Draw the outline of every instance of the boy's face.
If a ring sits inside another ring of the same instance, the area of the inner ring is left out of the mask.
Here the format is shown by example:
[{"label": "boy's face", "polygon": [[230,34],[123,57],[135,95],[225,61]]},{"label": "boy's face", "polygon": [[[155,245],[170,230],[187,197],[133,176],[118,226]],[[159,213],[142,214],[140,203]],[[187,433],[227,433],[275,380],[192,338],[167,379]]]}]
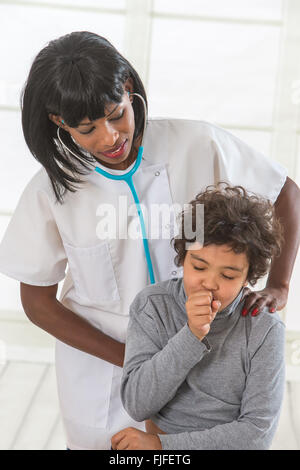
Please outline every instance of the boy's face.
[{"label": "boy's face", "polygon": [[207,290],[212,292],[214,299],[222,302],[219,311],[222,310],[230,304],[238,294],[243,286],[247,286],[247,276],[249,267],[249,263],[245,253],[236,254],[229,245],[208,245],[204,247],[194,244],[186,253],[183,268],[183,274],[184,286],[187,297],[200,290]]}]

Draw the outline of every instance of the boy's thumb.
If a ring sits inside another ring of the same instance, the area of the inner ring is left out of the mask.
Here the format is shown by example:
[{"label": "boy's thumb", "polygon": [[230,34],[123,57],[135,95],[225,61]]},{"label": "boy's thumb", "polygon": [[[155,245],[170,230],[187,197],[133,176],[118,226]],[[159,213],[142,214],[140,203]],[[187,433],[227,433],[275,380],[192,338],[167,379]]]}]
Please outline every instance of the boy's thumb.
[{"label": "boy's thumb", "polygon": [[221,302],[218,300],[214,300],[212,303],[212,312],[214,315],[219,311],[221,306]]}]

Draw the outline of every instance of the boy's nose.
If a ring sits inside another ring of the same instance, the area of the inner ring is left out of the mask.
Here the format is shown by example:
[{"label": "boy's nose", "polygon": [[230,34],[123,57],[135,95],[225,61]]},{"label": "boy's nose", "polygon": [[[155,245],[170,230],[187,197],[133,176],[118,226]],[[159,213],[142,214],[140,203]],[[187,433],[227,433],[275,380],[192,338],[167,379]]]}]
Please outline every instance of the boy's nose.
[{"label": "boy's nose", "polygon": [[202,282],[202,284],[203,288],[208,290],[212,292],[214,295],[214,291],[216,291],[218,287],[216,280],[213,278],[209,278]]}]

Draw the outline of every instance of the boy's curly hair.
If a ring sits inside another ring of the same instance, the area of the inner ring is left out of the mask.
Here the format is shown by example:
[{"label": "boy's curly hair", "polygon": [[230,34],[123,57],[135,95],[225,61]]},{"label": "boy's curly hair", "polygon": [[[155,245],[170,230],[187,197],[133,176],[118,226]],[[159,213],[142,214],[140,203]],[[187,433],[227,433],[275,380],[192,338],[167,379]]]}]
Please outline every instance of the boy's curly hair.
[{"label": "boy's curly hair", "polygon": [[[228,183],[221,182],[216,185],[207,186],[205,191],[199,193],[189,205],[189,213],[195,228],[196,207],[199,203],[204,205],[204,247],[211,244],[222,245],[229,245],[235,253],[246,253],[249,264],[247,279],[250,285],[254,286],[258,280],[268,272],[272,260],[280,254],[283,240],[283,227],[275,215],[274,207],[270,201],[256,195],[248,193],[242,186],[229,186]],[[179,238],[172,238],[173,245],[176,252],[175,262],[176,266],[182,266],[187,252],[186,244],[196,242],[196,234],[193,240],[184,239],[184,220],[186,213],[184,210],[181,214],[181,226],[183,235]]]}]

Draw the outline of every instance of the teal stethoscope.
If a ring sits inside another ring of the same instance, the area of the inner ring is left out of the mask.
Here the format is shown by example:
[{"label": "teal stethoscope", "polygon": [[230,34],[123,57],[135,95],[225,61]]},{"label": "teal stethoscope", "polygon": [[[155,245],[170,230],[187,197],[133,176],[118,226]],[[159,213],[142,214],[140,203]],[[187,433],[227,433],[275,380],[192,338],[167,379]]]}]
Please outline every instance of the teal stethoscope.
[{"label": "teal stethoscope", "polygon": [[[140,165],[142,160],[143,150],[143,141],[145,133],[147,112],[145,100],[140,94],[136,93],[127,93],[130,95],[134,95],[138,97],[142,101],[144,108],[145,116],[142,143],[138,150],[138,153],[136,161],[134,165],[127,173],[120,175],[115,175],[108,172],[102,169],[97,166],[94,169],[97,173],[109,179],[120,181],[121,180],[125,181],[128,185],[132,194],[137,210],[139,218],[142,233],[143,243],[146,258],[148,269],[150,281],[151,285],[155,283],[155,279],[154,274],[147,236],[146,231],[145,223],[138,196],[132,178],[138,169]],[[61,139],[59,132],[59,126],[57,130],[57,135],[60,142],[67,150],[78,158],[81,158],[77,155],[66,146]]]}]

